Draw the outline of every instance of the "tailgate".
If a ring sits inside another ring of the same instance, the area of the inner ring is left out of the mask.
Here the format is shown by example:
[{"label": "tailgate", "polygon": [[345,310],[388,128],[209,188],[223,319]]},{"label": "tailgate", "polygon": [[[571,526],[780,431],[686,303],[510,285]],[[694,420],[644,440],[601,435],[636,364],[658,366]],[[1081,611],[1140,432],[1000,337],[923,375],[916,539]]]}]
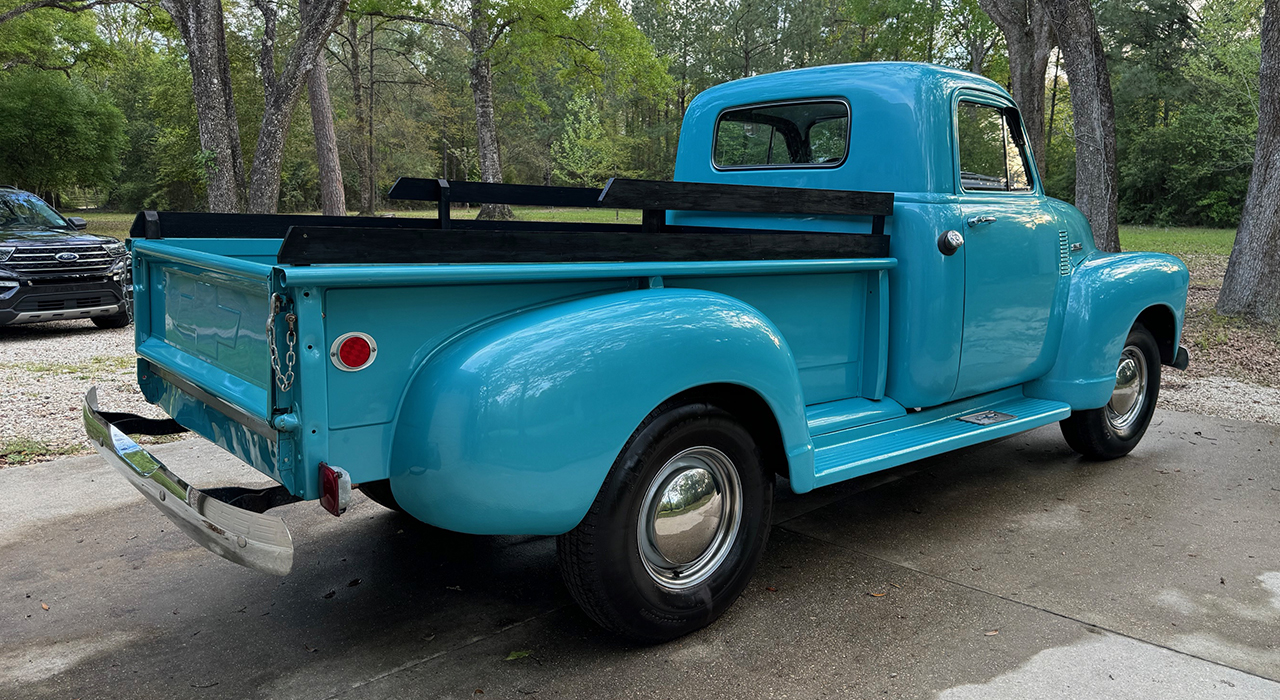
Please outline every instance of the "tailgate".
[{"label": "tailgate", "polygon": [[[271,425],[275,396],[272,390],[273,374],[267,324],[272,296],[272,265],[185,247],[178,241],[134,241],[136,343],[139,357],[139,383],[147,400],[164,408],[178,422],[218,444],[279,481],[281,456],[276,446],[278,434]],[[283,338],[285,313],[280,315]]]}]

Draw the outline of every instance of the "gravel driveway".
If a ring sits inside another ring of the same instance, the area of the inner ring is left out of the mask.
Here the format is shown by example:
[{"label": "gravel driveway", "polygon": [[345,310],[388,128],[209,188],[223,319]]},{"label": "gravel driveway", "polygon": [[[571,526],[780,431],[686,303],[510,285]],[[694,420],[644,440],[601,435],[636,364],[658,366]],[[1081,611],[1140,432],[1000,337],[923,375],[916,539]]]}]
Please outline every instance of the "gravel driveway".
[{"label": "gravel driveway", "polygon": [[[99,385],[101,402],[105,410],[131,412],[150,417],[164,418],[164,413],[144,400],[136,384],[133,328],[100,331],[89,321],[67,321],[0,328],[0,421],[0,448],[18,441],[30,441],[24,460],[39,461],[41,452],[48,457],[87,452],[80,413],[81,398],[90,386]],[[1280,425],[1280,389],[1222,377],[1192,377],[1165,367],[1159,406],[1185,412]],[[0,453],[0,469],[6,462]]]},{"label": "gravel driveway", "polygon": [[0,327],[0,442],[0,446],[26,440],[37,443],[53,455],[86,451],[80,408],[83,395],[91,385],[99,386],[102,405],[107,410],[132,412],[151,417],[164,417],[163,412],[146,402],[136,384],[133,328],[102,330],[85,320]]}]

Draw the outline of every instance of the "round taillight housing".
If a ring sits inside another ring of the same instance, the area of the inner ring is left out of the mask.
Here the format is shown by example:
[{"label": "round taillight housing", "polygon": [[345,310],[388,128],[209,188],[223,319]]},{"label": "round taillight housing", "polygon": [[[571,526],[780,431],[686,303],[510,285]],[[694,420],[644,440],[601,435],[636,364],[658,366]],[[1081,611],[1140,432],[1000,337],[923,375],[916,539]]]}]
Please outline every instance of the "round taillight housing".
[{"label": "round taillight housing", "polygon": [[376,342],[368,334],[357,332],[351,332],[340,336],[331,344],[330,357],[332,362],[339,369],[345,371],[358,371],[368,366],[376,359],[377,347]]}]

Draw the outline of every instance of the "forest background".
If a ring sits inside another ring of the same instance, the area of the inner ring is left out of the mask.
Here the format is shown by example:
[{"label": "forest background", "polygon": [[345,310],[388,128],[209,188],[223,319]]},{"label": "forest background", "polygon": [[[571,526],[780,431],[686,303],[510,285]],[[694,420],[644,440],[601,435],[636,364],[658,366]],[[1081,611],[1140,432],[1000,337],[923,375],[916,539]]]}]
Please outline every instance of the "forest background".
[{"label": "forest background", "polygon": [[[354,0],[322,44],[317,63],[326,83],[347,208],[370,213],[398,206],[382,196],[398,176],[481,179],[474,68],[478,55],[491,65],[493,112],[503,182],[600,186],[609,176],[670,179],[683,111],[698,92],[721,82],[772,71],[843,62],[903,60],[932,62],[972,70],[1009,86],[1009,61],[1004,35],[976,0],[530,0],[433,2]],[[63,205],[130,211],[141,209],[205,210],[214,154],[201,148],[188,45],[169,11],[159,4],[106,2],[43,6],[0,23],[0,182],[39,192]],[[1093,4],[1115,101],[1120,222],[1162,225],[1236,227],[1248,189],[1258,124],[1261,0],[1101,0]],[[249,173],[274,85],[289,70],[289,45],[305,28],[297,6],[265,0],[222,0],[229,79],[244,173]],[[322,205],[313,107],[306,92],[284,123],[277,208],[281,211],[318,211]],[[1055,49],[1045,70],[1045,183],[1048,194],[1070,201],[1074,196],[1075,144],[1067,73]],[[0,13],[22,6],[3,0]]]}]

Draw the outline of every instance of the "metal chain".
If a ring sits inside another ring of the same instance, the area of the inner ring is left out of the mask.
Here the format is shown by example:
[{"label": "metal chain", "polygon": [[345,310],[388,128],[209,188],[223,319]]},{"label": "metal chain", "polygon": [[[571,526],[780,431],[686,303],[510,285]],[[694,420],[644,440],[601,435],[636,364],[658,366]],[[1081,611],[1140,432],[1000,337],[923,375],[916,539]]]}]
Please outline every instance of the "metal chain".
[{"label": "metal chain", "polygon": [[285,319],[287,326],[285,341],[287,350],[285,355],[284,368],[282,372],[276,341],[275,326],[276,315],[281,311],[284,304],[284,298],[279,294],[273,294],[266,326],[266,336],[269,349],[271,366],[276,383],[281,391],[288,391],[294,383],[295,376],[294,369],[296,361],[296,350],[297,334],[296,329],[297,315],[291,312],[285,315]]}]

